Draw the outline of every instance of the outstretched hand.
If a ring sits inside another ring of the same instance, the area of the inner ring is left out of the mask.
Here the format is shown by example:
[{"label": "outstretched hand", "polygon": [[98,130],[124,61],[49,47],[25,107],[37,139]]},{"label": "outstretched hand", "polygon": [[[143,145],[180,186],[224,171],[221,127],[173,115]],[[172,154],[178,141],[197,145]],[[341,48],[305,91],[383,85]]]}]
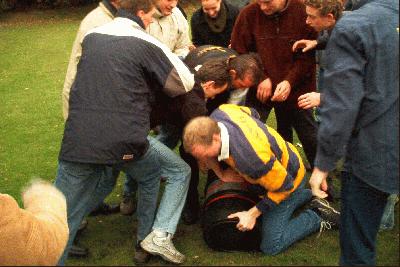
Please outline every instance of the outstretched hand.
[{"label": "outstretched hand", "polygon": [[312,92],[304,94],[298,97],[298,106],[303,109],[308,109],[312,108],[317,107],[320,105],[320,93],[315,92]]},{"label": "outstretched hand", "polygon": [[271,101],[275,101],[280,102],[285,101],[288,97],[291,91],[291,86],[290,84],[286,79],[278,84],[277,85],[274,93],[272,97],[271,96]]},{"label": "outstretched hand", "polygon": [[302,51],[303,53],[313,49],[317,46],[317,41],[315,40],[307,40],[303,39],[295,42],[292,47],[292,51],[295,52],[297,50],[302,48]]}]

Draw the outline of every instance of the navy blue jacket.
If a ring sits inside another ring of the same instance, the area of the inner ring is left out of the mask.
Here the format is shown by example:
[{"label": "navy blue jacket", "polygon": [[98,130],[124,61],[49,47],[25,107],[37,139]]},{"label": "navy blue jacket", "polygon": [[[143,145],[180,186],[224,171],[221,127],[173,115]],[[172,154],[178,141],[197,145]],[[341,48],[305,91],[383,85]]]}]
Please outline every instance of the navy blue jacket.
[{"label": "navy blue jacket", "polygon": [[360,7],[340,19],[333,30],[325,51],[325,60],[324,87],[321,91],[324,96],[324,102],[321,108],[321,122],[318,133],[318,150],[314,165],[324,171],[331,171],[339,159],[345,155],[345,169],[376,189],[390,193],[398,193],[399,189],[399,41],[399,2],[394,0],[362,0],[358,2]]},{"label": "navy blue jacket", "polygon": [[170,97],[175,97],[183,94],[192,89],[194,83],[193,76],[187,67],[164,45],[143,31],[141,27],[131,19],[118,17],[111,22],[88,32],[82,43],[82,56],[78,65],[76,78],[71,90],[69,104],[69,114],[65,127],[59,158],[63,160],[82,163],[111,164],[120,163],[137,159],[145,153],[148,147],[147,135],[150,129],[150,113],[155,103],[155,93],[160,92]]}]

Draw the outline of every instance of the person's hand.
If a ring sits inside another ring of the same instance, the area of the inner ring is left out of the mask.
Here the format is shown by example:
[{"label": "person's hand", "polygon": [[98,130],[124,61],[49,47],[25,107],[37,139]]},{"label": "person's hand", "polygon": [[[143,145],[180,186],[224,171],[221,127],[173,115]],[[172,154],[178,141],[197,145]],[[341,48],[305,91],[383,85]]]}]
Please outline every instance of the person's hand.
[{"label": "person's hand", "polygon": [[317,41],[315,40],[304,40],[304,39],[295,42],[292,47],[292,51],[295,52],[297,50],[302,48],[302,51],[303,53],[313,49],[317,46]]},{"label": "person's hand", "polygon": [[310,178],[309,183],[311,187],[312,193],[315,196],[321,198],[325,198],[329,195],[326,192],[328,188],[328,185],[326,180],[328,176],[328,172],[325,172],[320,170],[316,167],[314,167],[313,171]]},{"label": "person's hand", "polygon": [[298,97],[298,105],[299,107],[304,109],[308,109],[319,106],[320,104],[320,93],[315,92],[312,92],[304,94]]},{"label": "person's hand", "polygon": [[256,208],[258,207],[254,207],[247,211],[245,211],[237,212],[229,215],[227,218],[231,219],[236,218],[240,219],[236,226],[238,230],[243,231],[249,231],[253,229],[256,223],[256,219],[261,215],[261,212]]},{"label": "person's hand", "polygon": [[222,177],[220,177],[220,181],[221,180],[225,182],[230,182],[237,183],[245,181],[245,180],[242,175],[241,176],[238,172],[231,168],[229,168],[227,169],[222,171]]},{"label": "person's hand", "polygon": [[272,93],[272,83],[270,79],[268,78],[267,78],[260,83],[257,88],[257,95],[256,93],[257,98],[260,102],[265,103],[270,97]]},{"label": "person's hand", "polygon": [[286,80],[284,80],[277,85],[273,97],[272,95],[271,101],[283,102],[284,101],[287,99],[291,91],[291,87],[290,83]]}]

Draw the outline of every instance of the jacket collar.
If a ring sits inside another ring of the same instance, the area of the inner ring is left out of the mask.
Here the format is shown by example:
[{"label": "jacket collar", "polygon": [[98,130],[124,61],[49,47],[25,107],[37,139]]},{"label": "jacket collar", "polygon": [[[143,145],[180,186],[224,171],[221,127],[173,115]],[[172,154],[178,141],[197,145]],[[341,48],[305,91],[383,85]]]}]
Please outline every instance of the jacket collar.
[{"label": "jacket collar", "polygon": [[125,18],[130,20],[136,23],[143,29],[145,29],[145,27],[142,20],[137,16],[136,16],[124,9],[119,9],[116,14],[116,17],[121,18]]},{"label": "jacket collar", "polygon": [[165,16],[160,12],[160,11],[157,7],[156,10],[154,14],[153,15],[154,18],[159,19]]},{"label": "jacket collar", "polygon": [[[221,3],[222,4],[224,5],[226,9],[226,13],[227,19],[231,19],[235,17],[234,16],[231,10],[230,9],[231,5],[230,5],[224,0],[222,0]],[[205,14],[201,6],[200,9],[200,14],[203,16],[205,16]],[[205,22],[204,20],[203,23]]]},{"label": "jacket collar", "polygon": [[103,0],[102,3],[112,15],[113,16],[115,17],[117,12],[117,9],[113,6],[109,0]]},{"label": "jacket collar", "polygon": [[283,9],[271,15],[265,15],[269,18],[278,18],[284,14],[285,14],[291,2],[291,0],[286,0],[286,1],[285,5]]},{"label": "jacket collar", "polygon": [[350,2],[351,10],[355,10],[358,9],[364,5],[369,2],[371,2],[371,0],[350,0],[347,2]]}]

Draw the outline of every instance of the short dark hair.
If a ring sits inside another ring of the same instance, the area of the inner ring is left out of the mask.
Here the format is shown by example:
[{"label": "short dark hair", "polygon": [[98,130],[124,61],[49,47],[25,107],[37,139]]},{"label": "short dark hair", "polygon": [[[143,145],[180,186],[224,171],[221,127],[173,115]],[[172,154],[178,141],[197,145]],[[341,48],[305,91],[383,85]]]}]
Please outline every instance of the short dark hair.
[{"label": "short dark hair", "polygon": [[343,4],[341,0],[305,0],[304,3],[307,7],[308,6],[315,8],[319,10],[321,16],[325,16],[331,13],[337,21],[342,16],[343,10]]},{"label": "short dark hair", "polygon": [[155,0],[120,0],[119,4],[121,9],[126,9],[130,12],[132,12],[135,16],[138,11],[142,10],[146,13],[147,13],[152,10],[155,6]]},{"label": "short dark hair", "polygon": [[214,81],[216,86],[224,86],[227,82],[229,87],[230,86],[231,80],[229,73],[228,67],[227,63],[228,63],[226,58],[214,58],[216,59],[211,59],[205,62],[201,67],[195,74],[196,83],[197,82],[201,83],[209,81]]},{"label": "short dark hair", "polygon": [[254,53],[247,54],[242,54],[238,56],[231,57],[228,62],[228,70],[234,70],[240,79],[244,79],[246,75],[250,75],[252,80],[254,84],[258,84],[262,80],[263,76],[263,67],[262,62],[258,54]]}]

